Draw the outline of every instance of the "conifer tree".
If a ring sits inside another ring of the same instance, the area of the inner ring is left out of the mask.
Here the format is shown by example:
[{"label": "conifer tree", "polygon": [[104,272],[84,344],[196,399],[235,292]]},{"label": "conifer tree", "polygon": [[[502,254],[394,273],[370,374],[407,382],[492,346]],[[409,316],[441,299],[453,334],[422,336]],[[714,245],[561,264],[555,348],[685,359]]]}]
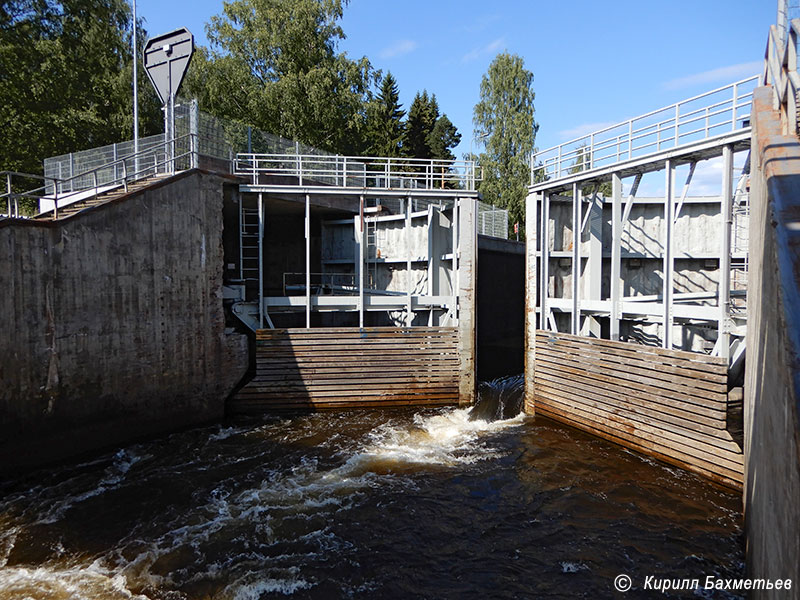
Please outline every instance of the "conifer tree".
[{"label": "conifer tree", "polygon": [[435,95],[429,95],[425,89],[422,94],[417,93],[409,109],[408,116],[406,123],[403,150],[404,155],[411,158],[431,158],[430,135],[439,117],[438,104]]},{"label": "conifer tree", "polygon": [[367,153],[374,156],[397,157],[401,155],[404,133],[403,117],[406,115],[399,101],[399,92],[396,80],[390,71],[383,80],[377,97],[373,99],[368,108],[367,133]]}]

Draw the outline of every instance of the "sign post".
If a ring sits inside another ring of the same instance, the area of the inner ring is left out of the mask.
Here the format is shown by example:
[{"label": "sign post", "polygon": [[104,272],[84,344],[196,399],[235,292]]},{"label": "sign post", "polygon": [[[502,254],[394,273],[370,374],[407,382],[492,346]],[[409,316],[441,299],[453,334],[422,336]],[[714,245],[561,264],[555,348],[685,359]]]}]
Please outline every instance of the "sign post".
[{"label": "sign post", "polygon": [[144,63],[147,74],[157,93],[164,107],[165,119],[165,145],[167,153],[167,166],[170,173],[175,171],[174,159],[175,155],[175,99],[194,52],[194,38],[187,28],[180,28],[168,33],[157,36],[149,39],[144,49]]}]

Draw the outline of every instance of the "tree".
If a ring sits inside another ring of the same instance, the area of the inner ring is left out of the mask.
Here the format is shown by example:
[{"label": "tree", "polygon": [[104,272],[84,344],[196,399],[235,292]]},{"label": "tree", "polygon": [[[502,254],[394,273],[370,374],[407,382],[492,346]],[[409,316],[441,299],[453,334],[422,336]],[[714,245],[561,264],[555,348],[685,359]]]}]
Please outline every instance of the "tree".
[{"label": "tree", "polygon": [[[42,160],[50,156],[100,146],[132,137],[132,100],[131,87],[133,55],[129,43],[132,23],[128,4],[123,0],[11,0],[0,4],[0,168],[38,174],[42,173]],[[140,128],[144,136],[161,130],[161,118],[157,99],[142,69],[140,73]],[[146,39],[143,30],[139,40]]]},{"label": "tree", "polygon": [[404,155],[411,158],[431,158],[430,137],[439,116],[438,104],[435,95],[429,96],[426,90],[421,93],[417,93],[409,109],[405,130],[405,136],[403,146]]},{"label": "tree", "polygon": [[538,127],[534,120],[534,109],[533,74],[524,67],[524,61],[521,57],[504,52],[496,56],[482,80],[480,87],[480,99],[474,108],[473,122],[477,133],[485,135],[483,143],[485,150],[478,158],[485,174],[479,188],[485,201],[509,210],[511,222],[524,223],[524,201],[530,176],[529,159],[534,146],[535,137]]},{"label": "tree", "polygon": [[368,154],[381,157],[396,157],[401,155],[404,132],[404,124],[402,120],[405,114],[399,101],[399,93],[397,83],[390,71],[382,81],[379,94],[369,105],[367,113],[367,123],[366,138]]},{"label": "tree", "polygon": [[187,92],[198,97],[204,109],[221,117],[226,117],[330,151],[352,153],[362,150],[367,106],[376,76],[366,56],[354,61],[336,51],[337,41],[346,37],[338,23],[343,13],[343,0],[235,0],[224,3],[223,13],[212,18],[206,30],[212,48],[200,54],[191,66],[186,86]]},{"label": "tree", "polygon": [[428,145],[430,149],[431,158],[446,160],[454,160],[456,156],[450,151],[461,142],[461,135],[449,119],[445,113],[435,121],[436,122],[428,137]]}]

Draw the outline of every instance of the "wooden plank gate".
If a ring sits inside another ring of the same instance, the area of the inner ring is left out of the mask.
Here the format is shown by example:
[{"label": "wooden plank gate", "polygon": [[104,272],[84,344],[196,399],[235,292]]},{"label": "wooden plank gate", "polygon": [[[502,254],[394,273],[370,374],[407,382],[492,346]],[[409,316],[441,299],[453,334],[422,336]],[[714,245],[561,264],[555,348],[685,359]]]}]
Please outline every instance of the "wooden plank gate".
[{"label": "wooden plank gate", "polygon": [[734,489],[741,489],[743,482],[743,452],[727,430],[727,364],[725,359],[701,354],[538,330],[535,343],[533,404],[528,410],[554,419],[702,475]]},{"label": "wooden plank gate", "polygon": [[323,328],[259,330],[256,335],[256,376],[230,401],[229,410],[234,413],[262,413],[266,412],[409,406],[434,406],[459,404],[459,386],[458,329],[453,327],[413,327],[409,328],[374,327],[370,328]]}]

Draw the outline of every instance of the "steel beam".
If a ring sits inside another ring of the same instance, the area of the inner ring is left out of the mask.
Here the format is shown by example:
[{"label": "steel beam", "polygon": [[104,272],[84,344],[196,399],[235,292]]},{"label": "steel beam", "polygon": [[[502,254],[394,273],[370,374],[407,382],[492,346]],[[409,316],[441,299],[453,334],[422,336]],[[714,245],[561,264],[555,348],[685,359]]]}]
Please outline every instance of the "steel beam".
[{"label": "steel beam", "polygon": [[311,279],[310,275],[311,271],[310,242],[310,195],[306,193],[305,200],[305,254],[306,270],[305,274],[306,290],[306,328],[311,328]]},{"label": "steel beam", "polygon": [[663,290],[662,294],[663,300],[663,325],[662,348],[672,349],[673,301],[674,257],[674,205],[673,201],[674,189],[675,164],[670,160],[665,160],[665,167],[666,176],[665,185],[664,226],[663,283]]},{"label": "steel beam", "polygon": [[[264,227],[264,210],[262,194],[258,193],[258,217],[259,221],[258,238],[258,262],[259,284],[259,328],[263,329],[264,325],[264,314],[263,303],[264,291],[263,286],[264,282],[263,273],[263,249]],[[241,227],[240,229],[240,266],[243,261],[243,249],[241,243]],[[240,214],[243,214],[243,200],[240,195],[239,201],[240,205]]]},{"label": "steel beam", "polygon": [[550,194],[546,190],[542,195],[541,240],[540,244],[541,252],[541,270],[540,283],[541,287],[540,304],[540,328],[547,331],[549,327],[548,313],[549,289],[549,220]]},{"label": "steel beam", "polygon": [[357,260],[359,300],[359,327],[364,328],[364,276],[365,254],[364,223],[364,197],[360,196],[360,207],[359,214],[354,218],[356,222],[356,239],[358,256]]},{"label": "steel beam", "polygon": [[610,300],[611,304],[610,325],[610,339],[619,341],[620,335],[620,313],[619,304],[621,288],[621,252],[622,218],[621,198],[622,194],[622,181],[619,173],[612,173],[612,208],[611,227],[612,231],[610,277]]},{"label": "steel beam", "polygon": [[729,330],[731,274],[731,238],[732,216],[733,182],[733,147],[729,145],[723,149],[723,164],[721,206],[722,244],[720,249],[719,272],[719,315],[718,326],[719,356],[730,359],[730,335]]},{"label": "steel beam", "polygon": [[572,207],[572,222],[573,236],[572,259],[572,304],[571,327],[571,334],[576,335],[580,334],[580,281],[581,255],[580,251],[581,237],[580,225],[581,223],[581,197],[582,191],[580,186],[576,183],[573,184]]},{"label": "steel beam", "polygon": [[411,250],[412,242],[412,223],[411,219],[412,205],[412,197],[406,198],[405,225],[406,255],[407,290],[406,325],[406,327],[411,327],[413,322],[414,315],[411,304],[411,297],[413,292],[412,281],[412,254]]}]

